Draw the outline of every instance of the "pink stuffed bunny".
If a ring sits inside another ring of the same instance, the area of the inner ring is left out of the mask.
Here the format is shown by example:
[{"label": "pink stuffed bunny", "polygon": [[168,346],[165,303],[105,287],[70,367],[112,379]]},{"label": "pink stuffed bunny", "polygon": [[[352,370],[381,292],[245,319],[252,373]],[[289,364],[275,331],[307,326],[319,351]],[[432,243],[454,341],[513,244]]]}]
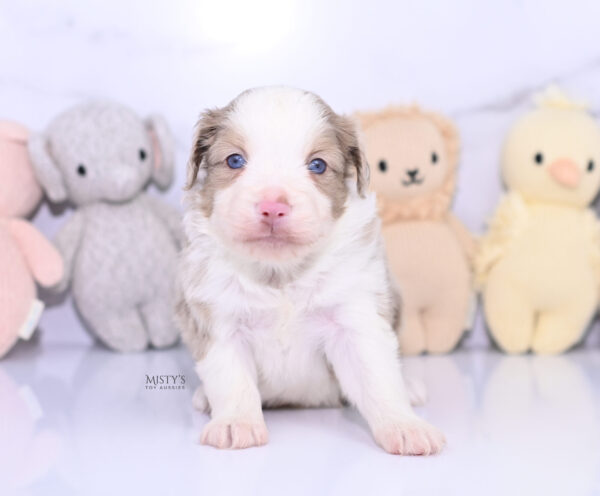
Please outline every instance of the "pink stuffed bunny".
[{"label": "pink stuffed bunny", "polygon": [[15,123],[0,121],[0,357],[4,356],[12,347],[19,337],[28,339],[37,326],[43,305],[36,297],[36,281],[44,286],[54,285],[62,279],[63,263],[59,253],[43,235],[27,221],[20,219],[31,213],[40,202],[42,195],[42,191],[36,179],[28,157],[27,142],[29,134],[26,129]]}]

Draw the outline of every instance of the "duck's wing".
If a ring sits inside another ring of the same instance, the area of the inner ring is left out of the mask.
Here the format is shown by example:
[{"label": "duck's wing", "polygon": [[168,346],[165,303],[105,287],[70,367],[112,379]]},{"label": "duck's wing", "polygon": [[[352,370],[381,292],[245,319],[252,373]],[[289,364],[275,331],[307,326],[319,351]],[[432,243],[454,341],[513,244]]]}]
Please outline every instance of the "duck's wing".
[{"label": "duck's wing", "polygon": [[488,232],[479,239],[475,257],[475,269],[477,284],[483,285],[491,269],[506,253],[512,243],[527,224],[529,215],[526,205],[521,196],[516,193],[508,193],[501,200],[492,219],[488,222]]},{"label": "duck's wing", "polygon": [[591,209],[587,209],[584,215],[584,223],[585,231],[590,244],[590,256],[592,265],[598,281],[600,285],[600,222],[595,213]]}]

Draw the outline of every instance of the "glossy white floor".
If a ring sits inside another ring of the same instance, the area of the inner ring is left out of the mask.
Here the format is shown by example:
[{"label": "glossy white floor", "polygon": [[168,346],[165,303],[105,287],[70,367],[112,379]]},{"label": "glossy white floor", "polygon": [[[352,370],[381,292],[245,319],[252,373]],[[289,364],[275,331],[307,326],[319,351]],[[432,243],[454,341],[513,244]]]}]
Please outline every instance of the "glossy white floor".
[{"label": "glossy white floor", "polygon": [[[271,439],[267,447],[223,452],[196,444],[206,416],[192,410],[191,397],[197,382],[191,361],[184,348],[130,355],[116,354],[97,347],[63,346],[42,347],[35,342],[20,345],[0,366],[0,396],[3,400],[0,411],[0,494],[38,494],[44,495],[117,494],[288,494],[382,494],[494,494],[600,495],[600,349],[585,349],[557,357],[508,357],[491,350],[462,351],[450,356],[412,358],[405,361],[407,375],[421,378],[428,386],[429,400],[419,413],[445,431],[448,447],[440,456],[425,458],[396,457],[383,453],[372,440],[361,418],[350,409],[268,411],[266,417]],[[146,389],[146,375],[185,375],[184,389]]]}]

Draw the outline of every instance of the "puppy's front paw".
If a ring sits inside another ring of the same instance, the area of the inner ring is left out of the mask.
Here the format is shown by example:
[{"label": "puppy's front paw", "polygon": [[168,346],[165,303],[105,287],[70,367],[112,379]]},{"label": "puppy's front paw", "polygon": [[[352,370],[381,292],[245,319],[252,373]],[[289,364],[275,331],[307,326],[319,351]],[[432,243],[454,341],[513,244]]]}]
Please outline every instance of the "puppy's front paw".
[{"label": "puppy's front paw", "polygon": [[213,419],[205,426],[201,436],[201,443],[221,449],[240,449],[263,445],[268,442],[268,432],[264,421],[249,422],[244,420],[229,420]]},{"label": "puppy's front paw", "polygon": [[445,437],[439,430],[431,425],[415,416],[411,416],[373,429],[373,434],[377,443],[386,451],[391,454],[410,455],[430,455],[439,453],[445,445]]}]

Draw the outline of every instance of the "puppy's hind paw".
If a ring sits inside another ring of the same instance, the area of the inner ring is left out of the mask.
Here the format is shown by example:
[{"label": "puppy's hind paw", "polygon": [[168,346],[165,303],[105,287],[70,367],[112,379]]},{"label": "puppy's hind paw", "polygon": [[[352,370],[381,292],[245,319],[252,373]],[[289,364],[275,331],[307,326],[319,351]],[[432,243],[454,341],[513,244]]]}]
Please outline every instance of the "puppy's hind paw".
[{"label": "puppy's hind paw", "polygon": [[212,446],[221,449],[242,449],[251,447],[265,445],[268,441],[268,432],[264,421],[250,422],[242,420],[225,420],[213,419],[205,426],[201,436],[201,444]]},{"label": "puppy's hind paw", "polygon": [[386,451],[391,454],[410,455],[431,455],[439,453],[442,450],[446,443],[444,435],[436,428],[415,416],[411,416],[391,423],[386,424],[373,430],[373,434],[378,444]]}]

